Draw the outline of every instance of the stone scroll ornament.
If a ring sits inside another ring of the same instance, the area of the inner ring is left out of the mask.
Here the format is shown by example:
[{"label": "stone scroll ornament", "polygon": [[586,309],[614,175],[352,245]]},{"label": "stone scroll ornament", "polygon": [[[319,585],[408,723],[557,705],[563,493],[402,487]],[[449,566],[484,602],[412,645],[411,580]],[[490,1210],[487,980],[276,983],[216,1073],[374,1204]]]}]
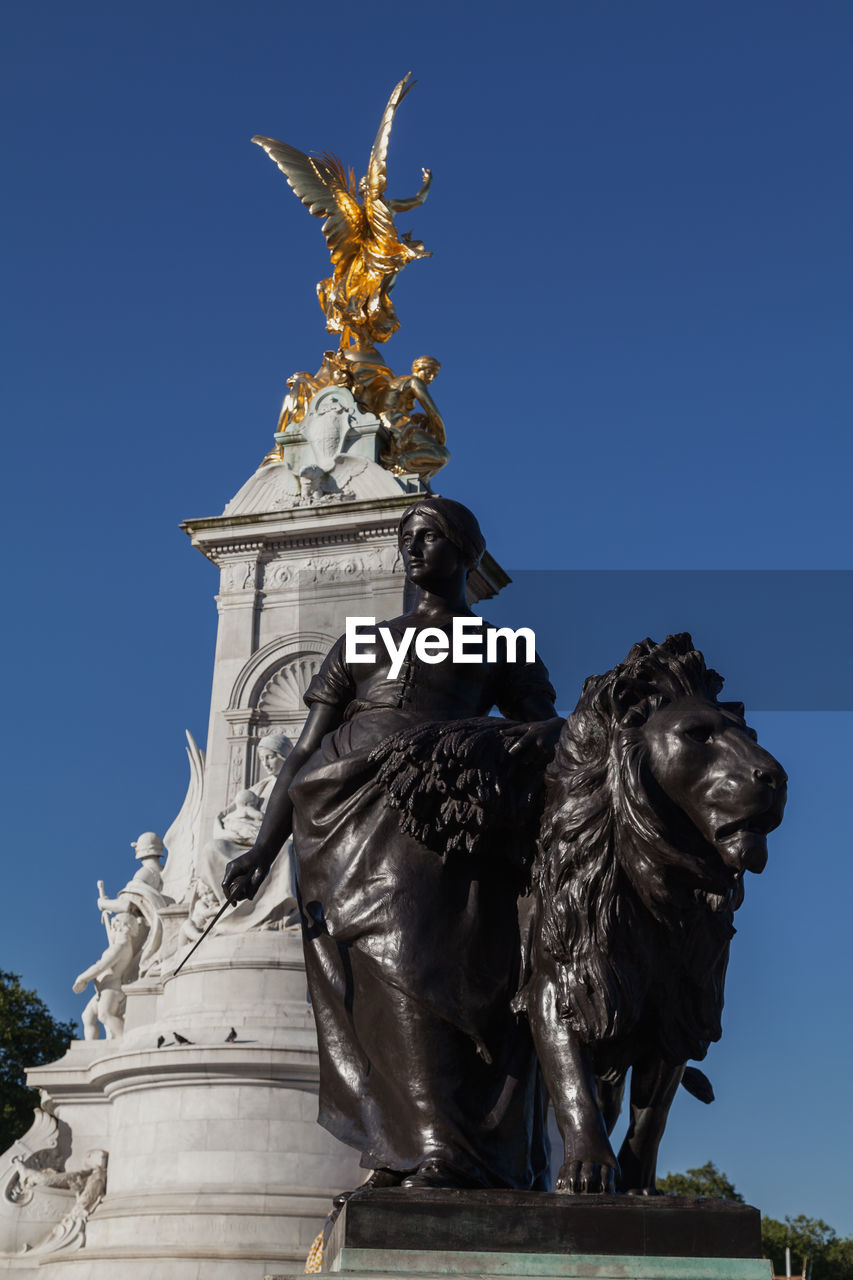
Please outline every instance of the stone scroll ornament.
[{"label": "stone scroll ornament", "polygon": [[[431,255],[422,242],[397,229],[394,216],[423,204],[431,185],[432,173],[424,168],[422,187],[409,199],[393,199],[388,195],[387,154],[396,110],[413,85],[410,72],[396,85],[386,105],[370,155],[366,174],[357,182],[354,173],[331,153],[309,155],[280,140],[258,135],[251,140],[262,147],[286,176],[288,183],[313,216],[324,218],[323,232],[331,258],[332,274],[316,285],[328,332],[340,335],[338,350],[326,351],[316,375],[302,370],[289,377],[276,437],[304,420],[310,404],[323,388],[335,385],[349,390],[362,410],[379,418],[387,432],[382,464],[396,474],[413,473],[426,481],[448,461],[445,426],[429,389],[441,365],[431,356],[416,357],[408,374],[398,377],[377,350],[400,326],[390,294],[402,270],[411,263]],[[264,462],[276,462],[283,456],[281,440]]]},{"label": "stone scroll ornament", "polygon": [[16,1259],[74,1251],[85,1246],[87,1220],[102,1201],[106,1187],[108,1155],[104,1149],[94,1149],[85,1154],[83,1166],[75,1169],[64,1168],[68,1140],[60,1132],[60,1123],[53,1114],[53,1104],[42,1092],[42,1102],[35,1112],[33,1125],[0,1159],[0,1270],[16,1269]]},{"label": "stone scroll ornament", "polygon": [[[490,857],[514,869],[529,906],[522,980],[515,1007],[526,1014],[565,1147],[556,1190],[568,1193],[620,1191],[654,1195],[657,1151],[679,1083],[705,1102],[714,1099],[707,1077],[686,1062],[704,1058],[710,1043],[720,1038],[725,976],[735,912],[743,900],[745,871],[762,872],[767,859],[767,835],[782,822],[787,776],[745,722],[743,704],[719,700],[723,679],[707,666],[687,633],[635,645],[622,665],[586,681],[578,705],[563,727],[554,756],[513,751],[521,728],[495,718],[422,725],[386,740],[372,755],[402,829],[445,858]],[[629,1070],[632,1120],[617,1158],[610,1145]]]},{"label": "stone scroll ornament", "polygon": [[25,1246],[21,1252],[29,1256],[68,1252],[83,1248],[86,1241],[86,1225],[90,1216],[102,1202],[106,1189],[108,1154],[104,1149],[93,1149],[85,1155],[86,1164],[83,1168],[74,1170],[59,1170],[28,1168],[23,1162],[19,1162],[21,1184],[26,1194],[34,1189],[36,1193],[43,1187],[74,1192],[74,1199],[67,1211],[46,1237],[34,1246]]}]

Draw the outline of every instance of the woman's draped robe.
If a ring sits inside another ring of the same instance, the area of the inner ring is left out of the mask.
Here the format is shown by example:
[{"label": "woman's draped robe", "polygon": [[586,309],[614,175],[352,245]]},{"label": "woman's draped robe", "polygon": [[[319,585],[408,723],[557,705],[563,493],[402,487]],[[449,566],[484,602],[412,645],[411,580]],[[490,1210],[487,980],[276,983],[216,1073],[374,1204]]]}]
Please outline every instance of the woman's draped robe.
[{"label": "woman's draped robe", "polygon": [[[442,858],[401,831],[398,813],[390,807],[369,755],[387,736],[418,724],[486,715],[495,704],[508,719],[523,720],[525,700],[555,697],[541,661],[510,663],[505,653],[493,663],[422,663],[410,648],[398,677],[389,679],[390,657],[377,636],[371,663],[347,664],[342,640],[335,644],[305,694],[306,703],[324,702],[339,707],[345,717],[295,777],[290,789],[294,807],[294,839],[309,988],[317,1024],[320,1058],[320,1122],[340,1139],[362,1151],[362,1165],[409,1171],[431,1156],[443,1160],[475,1183],[524,1189],[547,1184],[547,1144],[541,1083],[526,1026],[509,1009],[518,984],[520,956],[516,873],[495,858],[457,854]],[[397,644],[404,624],[389,623]]]}]

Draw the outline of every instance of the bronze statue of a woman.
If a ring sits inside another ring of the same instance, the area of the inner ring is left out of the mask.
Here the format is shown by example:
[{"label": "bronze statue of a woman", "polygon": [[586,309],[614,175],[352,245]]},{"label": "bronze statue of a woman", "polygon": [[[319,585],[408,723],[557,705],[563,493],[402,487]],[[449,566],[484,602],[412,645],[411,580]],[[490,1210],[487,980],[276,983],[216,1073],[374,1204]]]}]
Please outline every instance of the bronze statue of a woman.
[{"label": "bronze statue of a woman", "polygon": [[[412,644],[398,674],[390,679],[391,658],[378,636],[370,662],[348,663],[343,640],[336,642],[304,695],[310,711],[302,734],[277,779],[255,848],[230,863],[222,885],[233,901],[255,894],[291,830],[294,838],[308,983],[317,1025],[320,1060],[320,1124],[360,1152],[372,1186],[544,1188],[547,1184],[547,1149],[540,1079],[525,1023],[518,1024],[509,1008],[519,980],[518,877],[506,863],[486,851],[446,854],[406,834],[378,776],[375,750],[392,736],[433,721],[440,725],[486,716],[492,707],[525,726],[517,744],[548,750],[559,732],[552,688],[541,660],[512,662],[500,648],[491,662],[422,662]],[[412,612],[384,624],[399,642],[405,628],[451,630],[454,618],[474,616],[465,601],[465,578],[486,549],[478,523],[469,509],[449,499],[428,497],[407,508],[399,524],[399,539],[407,575],[417,592]]]}]

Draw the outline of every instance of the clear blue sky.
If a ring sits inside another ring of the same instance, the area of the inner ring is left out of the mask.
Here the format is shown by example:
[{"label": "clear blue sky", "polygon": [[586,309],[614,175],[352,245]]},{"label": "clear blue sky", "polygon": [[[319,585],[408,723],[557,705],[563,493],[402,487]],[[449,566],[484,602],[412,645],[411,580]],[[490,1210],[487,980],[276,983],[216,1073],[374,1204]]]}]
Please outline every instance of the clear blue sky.
[{"label": "clear blue sky", "polygon": [[[386,350],[398,370],[426,351],[444,362],[435,390],[454,454],[439,487],[478,510],[493,552],[509,570],[849,570],[853,8],[848,3],[735,0],[384,4],[48,2],[7,0],[2,13],[5,475],[6,884],[0,926],[0,966],[20,971],[60,1016],[80,1016],[70,981],[102,948],[94,881],[116,891],[133,869],[131,839],[168,826],[185,792],[184,727],[204,742],[214,638],[216,575],[177,528],[181,518],[219,513],[269,447],[286,376],[317,365],[327,341],[313,288],[327,267],[320,230],[249,136],[273,134],[303,149],[333,149],[361,172],[389,88],[411,67],[419,83],[401,109],[390,155],[391,194],[409,195],[427,164],[436,174],[428,204],[404,220],[436,255],[406,271],[394,295],[403,326]],[[750,1200],[775,1216],[805,1211],[853,1235],[849,902],[851,729],[849,662],[850,600],[819,604],[798,578],[785,585],[784,603],[799,630],[781,624],[758,636],[763,586],[745,618],[737,602],[707,625],[693,595],[660,611],[661,627],[689,630],[749,706],[749,670],[785,666],[776,695],[757,700],[756,728],[791,773],[791,802],[763,878],[751,880],[733,948],[723,1041],[707,1059],[719,1098],[710,1110],[680,1098],[661,1157],[664,1170],[716,1161]],[[575,644],[568,575],[555,575],[554,606],[566,620],[552,666],[607,668],[651,625],[629,594],[598,657]],[[561,678],[560,706],[574,705],[575,675]],[[809,671],[823,672],[822,699],[810,702]]]}]

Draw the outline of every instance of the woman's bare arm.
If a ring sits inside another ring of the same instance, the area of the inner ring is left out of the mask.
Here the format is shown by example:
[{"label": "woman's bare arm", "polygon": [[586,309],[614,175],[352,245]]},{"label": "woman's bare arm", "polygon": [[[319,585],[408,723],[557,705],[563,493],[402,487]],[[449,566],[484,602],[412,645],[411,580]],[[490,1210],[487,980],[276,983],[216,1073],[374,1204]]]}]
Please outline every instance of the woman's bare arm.
[{"label": "woman's bare arm", "polygon": [[336,728],[342,722],[343,710],[340,706],[317,702],[311,706],[303,731],[281,770],[269,798],[257,840],[253,848],[228,864],[222,883],[224,894],[233,902],[253,898],[287,839],[292,833],[293,808],[289,793],[290,786],[295,776],[319,746],[324,736]]}]

